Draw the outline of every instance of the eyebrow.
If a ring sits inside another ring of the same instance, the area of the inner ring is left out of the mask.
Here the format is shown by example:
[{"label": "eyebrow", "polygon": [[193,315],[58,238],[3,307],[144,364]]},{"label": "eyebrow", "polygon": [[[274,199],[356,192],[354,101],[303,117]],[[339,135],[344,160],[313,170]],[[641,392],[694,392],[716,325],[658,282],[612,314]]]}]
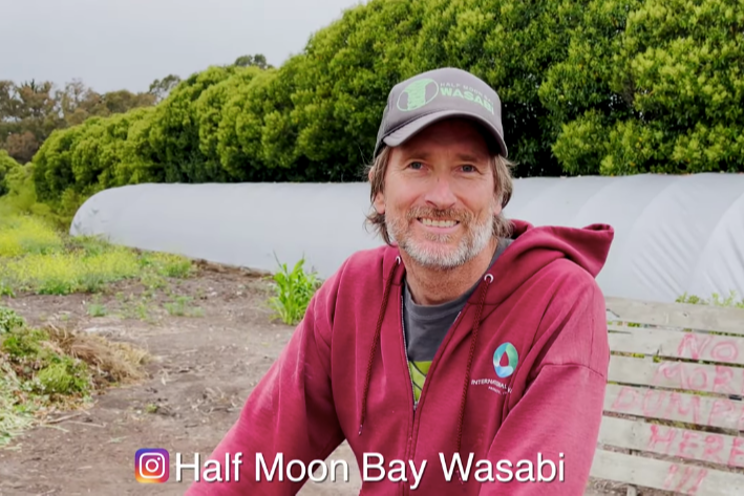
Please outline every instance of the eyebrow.
[{"label": "eyebrow", "polygon": [[[476,155],[465,153],[459,153],[455,156],[458,160],[468,162],[477,162],[483,160],[487,160],[487,157],[480,157]],[[430,159],[431,153],[427,151],[417,150],[414,149],[409,152],[405,154],[408,158],[416,157],[421,159],[426,160]]]}]

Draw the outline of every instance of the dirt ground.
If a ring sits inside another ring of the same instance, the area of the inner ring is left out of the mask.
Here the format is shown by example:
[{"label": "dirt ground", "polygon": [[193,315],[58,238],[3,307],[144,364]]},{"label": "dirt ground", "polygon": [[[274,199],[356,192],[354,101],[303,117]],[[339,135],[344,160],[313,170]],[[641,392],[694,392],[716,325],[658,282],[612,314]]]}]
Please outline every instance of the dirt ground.
[{"label": "dirt ground", "polygon": [[[132,342],[148,350],[157,359],[148,365],[150,379],[135,385],[111,389],[95,398],[91,407],[75,416],[51,425],[32,429],[16,439],[9,449],[0,450],[0,495],[180,495],[184,493],[194,472],[185,471],[186,481],[176,482],[174,473],[175,452],[192,461],[196,452],[204,460],[237,418],[244,400],[275,359],[293,332],[294,327],[270,322],[271,312],[266,306],[267,283],[254,275],[238,270],[219,271],[202,269],[197,277],[174,283],[173,288],[179,295],[190,295],[195,299],[191,305],[203,308],[203,316],[173,316],[161,308],[155,322],[129,317],[110,316],[126,304],[122,295],[136,295],[143,289],[132,283],[117,284],[99,302],[109,310],[109,316],[91,317],[85,309],[91,295],[49,296],[23,296],[3,300],[2,304],[13,308],[31,323],[53,322],[57,325],[104,334],[112,339]],[[144,447],[166,449],[170,452],[171,478],[165,484],[139,484],[133,474],[135,451]],[[341,496],[358,494],[361,484],[356,462],[348,446],[344,444],[329,458],[346,460],[351,468],[350,482],[307,483],[299,494]],[[149,313],[154,314],[157,305],[151,304]],[[72,413],[68,412],[57,416],[64,419]]]},{"label": "dirt ground", "polygon": [[[183,495],[194,472],[184,471],[185,480],[178,482],[175,476],[175,453],[181,453],[185,460],[192,460],[197,452],[203,461],[234,423],[246,398],[274,361],[294,331],[294,327],[272,321],[267,299],[270,295],[270,284],[256,273],[201,263],[198,275],[190,279],[170,281],[173,294],[193,298],[187,309],[201,308],[202,316],[174,316],[164,309],[164,304],[174,298],[163,289],[144,305],[141,296],[145,288],[140,284],[125,282],[112,285],[100,298],[91,295],[47,296],[28,295],[1,299],[0,303],[14,309],[32,325],[51,323],[60,327],[101,334],[113,340],[130,342],[149,351],[154,360],[147,366],[149,379],[130,386],[112,388],[94,397],[91,405],[84,410],[59,413],[54,424],[35,428],[18,437],[7,449],[0,449],[0,496],[31,495]],[[350,468],[350,481],[307,482],[299,494],[303,496],[357,496],[362,483],[355,457],[345,442],[328,459],[346,461]],[[139,448],[163,448],[170,452],[170,479],[164,484],[140,484],[134,478],[134,455]],[[587,495],[625,494],[624,490],[613,485],[591,484]],[[108,316],[91,317],[87,310],[92,302],[107,308]]]}]

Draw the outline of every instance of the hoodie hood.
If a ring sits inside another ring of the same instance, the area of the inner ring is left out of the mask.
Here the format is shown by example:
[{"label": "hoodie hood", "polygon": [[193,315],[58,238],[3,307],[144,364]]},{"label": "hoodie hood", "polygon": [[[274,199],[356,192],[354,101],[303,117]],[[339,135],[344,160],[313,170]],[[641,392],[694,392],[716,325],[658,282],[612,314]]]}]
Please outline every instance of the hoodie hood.
[{"label": "hoodie hood", "polygon": [[[476,311],[470,338],[470,351],[461,396],[458,420],[459,424],[455,451],[460,452],[465,409],[472,361],[477,346],[479,326],[491,311],[484,311],[485,306],[492,310],[533,276],[556,260],[567,259],[579,266],[595,278],[604,266],[614,237],[614,229],[606,224],[592,224],[582,228],[575,228],[559,226],[546,226],[536,227],[525,221],[511,220],[513,241],[508,248],[482,277],[481,282],[468,300],[468,305],[475,305]],[[404,284],[405,270],[398,247],[386,250],[383,265],[385,280],[384,295],[379,309],[376,330],[369,356],[362,398],[359,435],[362,435],[373,363],[378,348],[383,320],[393,286]],[[508,277],[498,277],[507,273]],[[498,284],[492,284],[494,280],[498,280]]]},{"label": "hoodie hood", "polygon": [[[610,225],[597,223],[581,228],[557,226],[544,226],[536,227],[527,222],[519,220],[511,220],[512,228],[511,238],[513,242],[488,271],[495,277],[507,271],[510,275],[499,282],[498,289],[490,290],[485,301],[489,305],[498,304],[532,276],[554,261],[563,258],[571,261],[582,268],[595,278],[604,266],[614,238],[614,230]],[[400,250],[396,247],[387,250],[383,264],[384,278],[393,277],[392,285],[403,284],[405,271],[399,258]],[[468,303],[477,303],[478,294],[476,290]]]}]

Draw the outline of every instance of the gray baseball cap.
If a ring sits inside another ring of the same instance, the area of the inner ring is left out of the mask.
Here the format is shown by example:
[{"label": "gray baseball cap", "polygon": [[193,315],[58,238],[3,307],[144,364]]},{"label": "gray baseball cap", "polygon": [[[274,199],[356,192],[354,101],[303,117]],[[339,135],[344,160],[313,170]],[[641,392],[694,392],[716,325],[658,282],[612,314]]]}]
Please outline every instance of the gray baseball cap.
[{"label": "gray baseball cap", "polygon": [[393,147],[400,145],[427,126],[446,118],[459,117],[469,118],[479,123],[492,137],[502,155],[506,158],[508,153],[504,138],[501,114],[501,102],[497,93],[485,82],[469,72],[455,68],[441,68],[419,74],[395,85],[389,94],[378,133],[374,154],[375,159],[386,145]]}]

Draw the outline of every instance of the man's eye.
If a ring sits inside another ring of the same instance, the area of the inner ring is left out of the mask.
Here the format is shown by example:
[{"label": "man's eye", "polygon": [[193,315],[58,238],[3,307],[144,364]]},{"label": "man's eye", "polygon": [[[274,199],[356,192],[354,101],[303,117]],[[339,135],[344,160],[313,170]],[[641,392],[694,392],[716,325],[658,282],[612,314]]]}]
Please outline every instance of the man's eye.
[{"label": "man's eye", "polygon": [[423,166],[424,165],[419,162],[413,162],[409,164],[409,167],[414,169],[417,170],[418,170],[423,167]]},{"label": "man's eye", "polygon": [[466,172],[474,172],[477,170],[475,166],[471,165],[464,165],[463,167],[463,171]]}]

